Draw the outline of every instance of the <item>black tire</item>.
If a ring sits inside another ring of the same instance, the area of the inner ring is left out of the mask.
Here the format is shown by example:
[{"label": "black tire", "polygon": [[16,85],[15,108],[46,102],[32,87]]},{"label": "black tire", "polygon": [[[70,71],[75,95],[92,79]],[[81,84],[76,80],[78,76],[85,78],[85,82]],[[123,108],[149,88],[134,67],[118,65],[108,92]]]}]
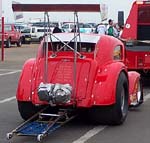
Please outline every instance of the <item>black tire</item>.
[{"label": "black tire", "polygon": [[25,120],[29,119],[31,117],[39,111],[42,109],[39,107],[34,106],[32,103],[33,102],[30,102],[18,101],[18,109],[22,118]]},{"label": "black tire", "polygon": [[26,37],[22,36],[22,44],[23,44],[27,43],[25,42],[25,38]]},{"label": "black tire", "polygon": [[39,40],[40,43],[43,39],[43,37],[40,37]]},{"label": "black tire", "polygon": [[119,76],[119,78],[117,82],[116,91],[116,104],[115,104],[113,109],[112,112],[112,123],[115,124],[122,124],[125,120],[127,116],[128,112],[129,104],[128,105],[129,93],[129,86],[128,81],[126,76],[122,71]]},{"label": "black tire", "polygon": [[10,48],[11,46],[11,39],[8,39],[6,42],[6,48]]},{"label": "black tire", "polygon": [[20,38],[17,43],[17,47],[21,47],[22,45],[22,39]]},{"label": "black tire", "polygon": [[128,104],[129,92],[128,81],[126,75],[122,72],[121,72],[118,79],[116,87],[116,102],[115,104],[111,106],[107,106],[99,107],[100,106],[94,107],[89,111],[90,115],[89,117],[95,122],[93,123],[103,124],[114,125],[118,125],[122,124],[125,120],[127,116],[128,110]]},{"label": "black tire", "polygon": [[[48,113],[53,113],[51,114],[55,113],[56,115],[57,111],[58,113],[59,107],[55,106],[57,107],[46,106],[48,105],[35,106],[34,104],[31,103],[33,102],[18,101],[18,109],[22,118],[25,120],[27,120],[37,113],[38,112],[44,108],[45,108],[47,109],[43,112]],[[37,118],[32,119],[34,120]]]}]

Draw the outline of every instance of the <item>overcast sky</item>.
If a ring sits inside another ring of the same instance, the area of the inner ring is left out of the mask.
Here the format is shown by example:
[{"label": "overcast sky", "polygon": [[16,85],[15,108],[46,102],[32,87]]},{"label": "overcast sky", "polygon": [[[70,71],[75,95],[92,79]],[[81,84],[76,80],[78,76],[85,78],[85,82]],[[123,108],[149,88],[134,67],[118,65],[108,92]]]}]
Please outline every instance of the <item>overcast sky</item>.
[{"label": "overcast sky", "polygon": [[[124,11],[125,16],[125,20],[129,12],[131,7],[134,0],[15,0],[16,2],[25,3],[35,3],[33,4],[40,3],[67,3],[71,4],[76,3],[85,4],[83,3],[92,4],[99,4],[104,3],[102,4],[107,4],[108,8],[108,18],[111,18],[115,20],[113,21],[117,21],[117,15],[118,11]],[[13,14],[11,6],[12,2],[12,0],[2,0],[2,8],[4,12],[5,20],[7,22],[14,21]],[[101,21],[99,13],[87,14],[87,13],[82,14],[84,13],[80,14],[79,13],[79,17],[81,22],[85,21],[94,22],[99,22]],[[51,13],[50,16],[51,20],[54,21],[72,21],[72,14],[68,13],[63,14],[63,16],[59,13]],[[24,13],[24,19],[20,20],[23,21],[27,21],[30,19],[36,19],[43,18],[43,14],[39,13]]]}]

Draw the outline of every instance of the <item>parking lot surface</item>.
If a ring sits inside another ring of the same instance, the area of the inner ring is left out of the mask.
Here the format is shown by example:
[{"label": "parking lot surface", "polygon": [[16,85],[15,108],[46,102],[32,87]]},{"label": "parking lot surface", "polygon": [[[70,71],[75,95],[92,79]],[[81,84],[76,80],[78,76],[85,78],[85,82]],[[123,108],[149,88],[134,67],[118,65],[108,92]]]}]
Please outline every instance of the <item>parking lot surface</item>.
[{"label": "parking lot surface", "polygon": [[[131,109],[129,111],[127,119],[123,125],[119,126],[106,126],[89,124],[84,122],[85,121],[74,120],[53,133],[43,140],[44,143],[50,143],[48,142],[55,143],[116,143],[149,143],[150,131],[150,85],[150,80],[147,80],[144,85],[144,89],[145,101],[143,105],[135,110]],[[24,45],[20,48],[14,47],[7,49],[5,49],[5,61],[0,63],[0,121],[0,143],[37,143],[36,138],[30,137],[15,137],[10,141],[6,141],[6,133],[9,132],[23,122],[23,121],[19,114],[15,97],[19,77],[22,67],[23,63],[29,58],[35,57],[36,55],[38,44],[32,44],[30,45]]]}]

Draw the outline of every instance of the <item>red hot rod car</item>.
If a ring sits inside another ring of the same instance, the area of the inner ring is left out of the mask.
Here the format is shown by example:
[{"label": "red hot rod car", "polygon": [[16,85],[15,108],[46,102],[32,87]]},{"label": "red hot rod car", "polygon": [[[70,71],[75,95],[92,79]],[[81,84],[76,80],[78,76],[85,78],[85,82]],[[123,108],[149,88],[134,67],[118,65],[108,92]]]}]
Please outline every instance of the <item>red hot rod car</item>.
[{"label": "red hot rod car", "polygon": [[[140,75],[136,72],[132,71],[128,72],[126,65],[124,64],[125,56],[124,44],[119,40],[110,36],[94,34],[79,34],[77,28],[75,33],[64,33],[46,34],[45,39],[40,44],[36,58],[32,58],[25,62],[20,78],[17,91],[17,98],[19,111],[23,119],[27,119],[40,109],[40,107],[49,106],[51,110],[49,112],[53,111],[57,108],[61,108],[74,109],[79,111],[83,109],[87,111],[87,115],[93,120],[99,123],[112,124],[116,125],[123,123],[127,115],[129,106],[139,106],[143,101],[143,93],[141,85]],[[31,10],[33,5],[27,6],[23,4],[17,4],[12,6],[15,11]],[[82,5],[78,5],[74,11],[90,11],[91,10],[82,7]],[[41,11],[45,9],[44,4],[37,10]],[[46,5],[46,10],[51,10],[51,5]],[[32,9],[32,11],[38,11],[33,9]],[[62,5],[61,9],[63,9]]]}]

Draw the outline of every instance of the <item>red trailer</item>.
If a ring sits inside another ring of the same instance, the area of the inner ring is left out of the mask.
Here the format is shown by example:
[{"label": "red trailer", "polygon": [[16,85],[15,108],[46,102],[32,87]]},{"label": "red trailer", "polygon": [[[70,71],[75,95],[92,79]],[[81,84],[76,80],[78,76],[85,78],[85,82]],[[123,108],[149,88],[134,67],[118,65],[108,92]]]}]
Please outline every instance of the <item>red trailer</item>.
[{"label": "red trailer", "polygon": [[[16,96],[18,104],[18,108],[22,118],[26,120],[35,114],[41,107],[49,106],[48,114],[54,113],[58,109],[76,110],[76,112],[85,111],[87,117],[93,121],[98,123],[118,125],[123,123],[127,116],[129,106],[137,107],[139,105],[143,102],[143,93],[141,85],[140,75],[136,72],[132,71],[128,72],[126,65],[124,64],[125,60],[125,51],[124,44],[119,40],[110,36],[94,34],[84,34],[78,33],[78,27],[76,27],[75,33],[60,33],[50,34],[46,33],[45,39],[41,42],[38,50],[37,57],[27,60],[24,65],[22,71],[18,85],[17,94]],[[78,26],[78,19],[77,12],[91,12],[100,11],[99,5],[66,5],[37,5],[13,4],[13,10],[17,11],[75,11],[75,18]],[[48,16],[47,12],[45,14]]]},{"label": "red trailer", "polygon": [[150,29],[150,2],[149,0],[147,1],[135,1],[133,4],[128,17],[125,24],[121,38],[124,42],[125,46],[126,62],[125,62],[129,70],[135,70],[141,72],[141,71],[146,73],[150,71]]}]

